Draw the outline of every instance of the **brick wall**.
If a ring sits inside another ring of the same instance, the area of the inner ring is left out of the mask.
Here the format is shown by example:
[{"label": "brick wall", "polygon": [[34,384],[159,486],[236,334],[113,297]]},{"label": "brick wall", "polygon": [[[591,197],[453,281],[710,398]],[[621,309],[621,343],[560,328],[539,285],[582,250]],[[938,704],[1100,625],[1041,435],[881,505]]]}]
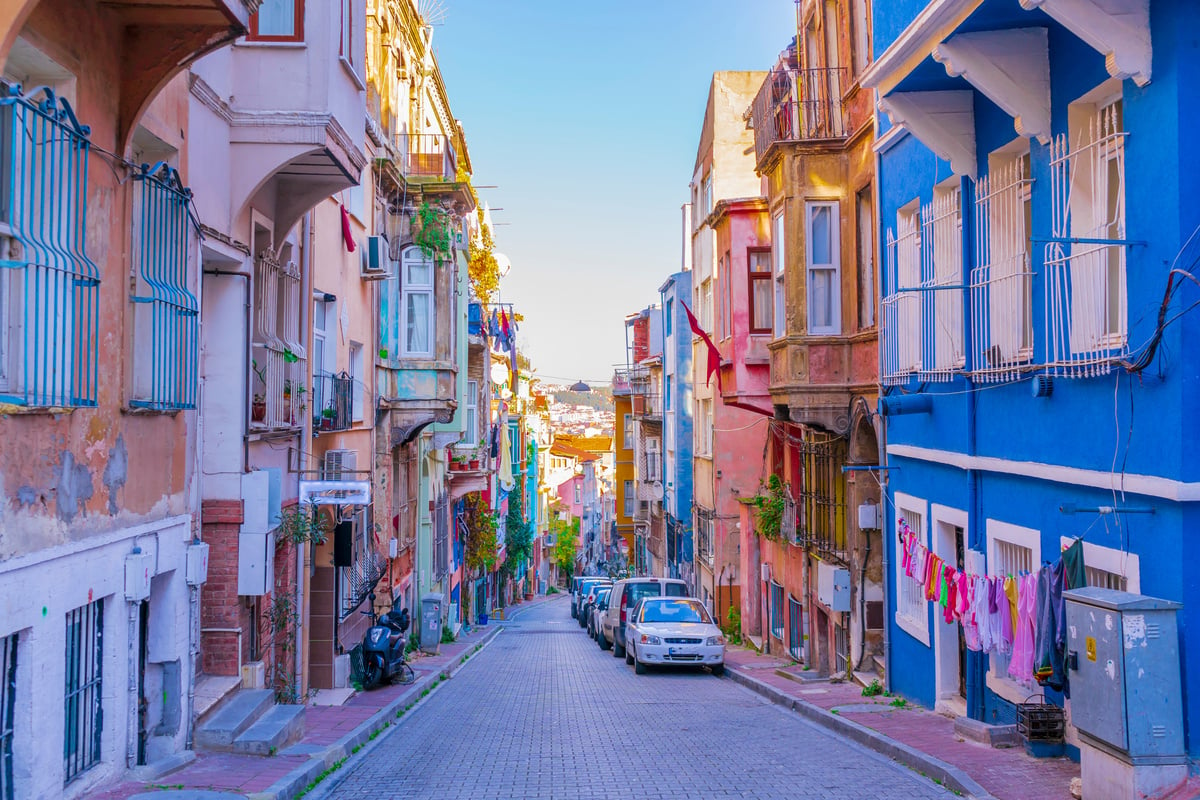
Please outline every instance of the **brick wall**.
[{"label": "brick wall", "polygon": [[243,663],[249,659],[251,612],[238,597],[238,537],[243,517],[243,504],[240,500],[207,500],[202,502],[201,523],[203,540],[210,545],[209,573],[207,581],[201,589],[201,668],[204,673],[218,675],[238,675],[240,670],[238,662],[238,635],[234,633],[205,631],[210,628],[241,629]]}]

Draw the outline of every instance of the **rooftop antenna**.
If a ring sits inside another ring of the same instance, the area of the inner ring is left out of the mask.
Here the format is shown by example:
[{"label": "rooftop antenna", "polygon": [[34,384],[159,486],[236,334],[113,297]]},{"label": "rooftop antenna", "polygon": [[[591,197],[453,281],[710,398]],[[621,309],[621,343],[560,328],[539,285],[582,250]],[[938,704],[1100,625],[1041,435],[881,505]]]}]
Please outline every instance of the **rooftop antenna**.
[{"label": "rooftop antenna", "polygon": [[418,15],[423,20],[426,25],[437,26],[444,24],[447,11],[445,4],[445,0],[418,0]]}]

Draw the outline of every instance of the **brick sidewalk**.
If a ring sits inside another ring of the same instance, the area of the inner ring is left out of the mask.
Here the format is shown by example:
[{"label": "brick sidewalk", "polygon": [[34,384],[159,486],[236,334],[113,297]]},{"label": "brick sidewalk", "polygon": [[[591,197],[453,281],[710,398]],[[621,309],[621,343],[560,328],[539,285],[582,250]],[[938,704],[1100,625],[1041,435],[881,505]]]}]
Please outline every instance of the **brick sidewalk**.
[{"label": "brick sidewalk", "polygon": [[[732,646],[727,649],[726,666],[736,679],[779,703],[791,704],[808,718],[839,733],[849,735],[913,768],[935,777],[939,771],[946,773],[944,782],[969,795],[981,794],[969,784],[973,783],[999,800],[1070,800],[1069,786],[1071,778],[1079,776],[1079,765],[1065,758],[1032,758],[1021,748],[996,748],[957,736],[952,719],[919,706],[891,707],[892,698],[862,696],[862,687],[853,682],[803,681],[803,668],[791,661]],[[856,736],[855,723],[877,734]],[[798,675],[800,681],[777,674],[778,669]],[[938,770],[938,760],[951,769]],[[956,776],[962,786],[952,786]]]},{"label": "brick sidewalk", "polygon": [[[395,723],[397,712],[416,701],[435,683],[449,676],[480,647],[503,629],[502,623],[473,627],[469,633],[461,633],[457,642],[440,645],[438,655],[422,655],[410,661],[418,678],[413,684],[389,686],[355,694],[341,706],[309,706],[305,713],[305,732],[300,741],[270,757],[198,751],[194,760],[177,770],[152,781],[127,781],[108,788],[104,793],[94,796],[94,800],[123,800],[137,794],[165,788],[229,792],[262,800],[288,800],[300,792],[318,775],[361,745],[386,724]],[[527,609],[563,596],[555,594],[511,605],[506,610],[505,618],[510,619]]]}]

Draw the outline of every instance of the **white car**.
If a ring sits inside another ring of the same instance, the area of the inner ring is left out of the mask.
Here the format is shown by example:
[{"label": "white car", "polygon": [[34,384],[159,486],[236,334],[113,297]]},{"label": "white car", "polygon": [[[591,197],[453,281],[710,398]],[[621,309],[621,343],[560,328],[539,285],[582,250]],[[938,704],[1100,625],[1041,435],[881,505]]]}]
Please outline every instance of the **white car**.
[{"label": "white car", "polygon": [[626,645],[626,663],[633,664],[638,674],[644,674],[648,665],[707,665],[716,677],[724,674],[725,638],[701,602],[694,598],[666,597],[643,598],[628,621],[625,637]]}]

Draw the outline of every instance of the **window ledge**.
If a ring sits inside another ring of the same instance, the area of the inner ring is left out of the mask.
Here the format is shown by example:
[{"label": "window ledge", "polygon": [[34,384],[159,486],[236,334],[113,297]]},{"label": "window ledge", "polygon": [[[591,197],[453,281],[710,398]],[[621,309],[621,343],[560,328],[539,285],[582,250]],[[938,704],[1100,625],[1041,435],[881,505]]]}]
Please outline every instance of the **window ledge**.
[{"label": "window ledge", "polygon": [[366,85],[362,78],[352,63],[344,56],[339,55],[339,61],[344,71],[348,74],[352,81],[360,91],[366,91]]},{"label": "window ledge", "polygon": [[238,47],[272,49],[295,50],[306,49],[308,44],[304,41],[269,41],[251,40],[247,38],[243,38],[234,42],[233,46]]},{"label": "window ledge", "polygon": [[930,646],[930,636],[928,628],[921,626],[906,616],[897,611],[894,614],[894,620],[897,626],[918,641],[928,647]]},{"label": "window ledge", "polygon": [[73,413],[77,407],[55,406],[29,406],[11,403],[0,402],[0,416],[54,416]]}]

